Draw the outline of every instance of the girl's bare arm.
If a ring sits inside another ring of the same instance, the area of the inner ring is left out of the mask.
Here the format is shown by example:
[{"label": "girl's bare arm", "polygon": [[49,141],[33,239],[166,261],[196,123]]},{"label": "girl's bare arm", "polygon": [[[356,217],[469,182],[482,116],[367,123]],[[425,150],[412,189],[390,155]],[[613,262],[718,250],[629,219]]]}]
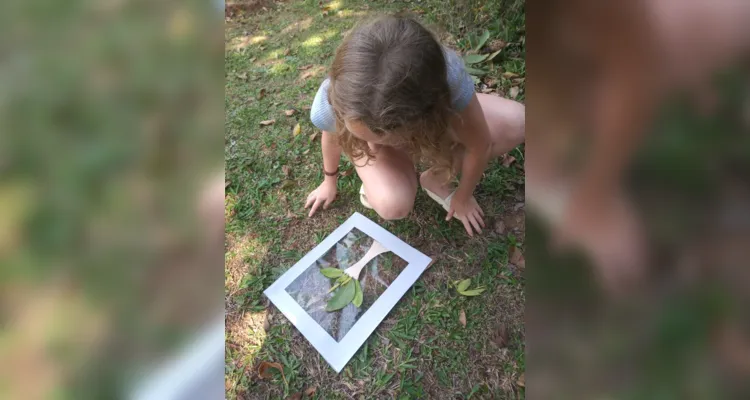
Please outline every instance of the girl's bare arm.
[{"label": "girl's bare arm", "polygon": [[[322,149],[324,170],[330,172],[336,171],[339,166],[342,149],[339,144],[335,135],[326,131],[322,131]],[[331,177],[335,182],[336,177],[325,176],[326,181]]]},{"label": "girl's bare arm", "polygon": [[324,181],[314,190],[309,194],[305,203],[305,208],[311,207],[308,217],[312,217],[319,208],[325,209],[333,202],[336,197],[337,187],[337,176],[336,172],[340,161],[341,149],[334,135],[326,131],[322,131],[323,170],[329,173],[335,173],[332,175],[324,174]]},{"label": "girl's bare arm", "polygon": [[468,201],[472,195],[486,168],[490,159],[492,148],[492,142],[490,132],[483,112],[475,94],[468,105],[458,116],[453,118],[451,124],[458,137],[459,142],[464,145],[465,151],[461,164],[461,176],[458,188],[454,196],[458,201]]}]

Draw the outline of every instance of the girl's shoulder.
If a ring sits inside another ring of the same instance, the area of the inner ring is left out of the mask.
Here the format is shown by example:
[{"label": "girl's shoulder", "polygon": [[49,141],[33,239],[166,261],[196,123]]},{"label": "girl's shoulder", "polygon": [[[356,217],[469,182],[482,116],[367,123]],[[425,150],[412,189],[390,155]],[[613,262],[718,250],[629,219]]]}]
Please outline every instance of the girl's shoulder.
[{"label": "girl's shoulder", "polygon": [[328,100],[328,90],[330,83],[330,79],[326,78],[320,86],[315,96],[311,107],[310,114],[311,121],[318,129],[329,132],[335,132],[335,116],[331,105]]},{"label": "girl's shoulder", "polygon": [[451,104],[454,110],[459,112],[466,108],[474,95],[474,84],[472,79],[466,70],[465,65],[463,60],[454,50],[444,47],[444,53],[446,61],[446,69],[448,85],[451,92]]}]

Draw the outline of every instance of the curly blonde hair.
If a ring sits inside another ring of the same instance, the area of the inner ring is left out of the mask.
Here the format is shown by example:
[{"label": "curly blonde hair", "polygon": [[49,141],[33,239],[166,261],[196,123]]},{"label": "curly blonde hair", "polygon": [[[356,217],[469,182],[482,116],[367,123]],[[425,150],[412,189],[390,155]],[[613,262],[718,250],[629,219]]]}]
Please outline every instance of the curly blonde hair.
[{"label": "curly blonde hair", "polygon": [[346,127],[344,121],[358,120],[383,139],[385,144],[402,150],[411,156],[415,164],[426,164],[446,173],[448,179],[454,175],[453,156],[456,143],[450,129],[450,117],[456,113],[452,110],[444,50],[433,34],[413,18],[408,16],[379,16],[354,28],[337,49],[330,71],[329,101],[335,113],[337,135],[344,152],[353,160],[364,159],[365,163],[377,157],[366,141],[357,138]]}]

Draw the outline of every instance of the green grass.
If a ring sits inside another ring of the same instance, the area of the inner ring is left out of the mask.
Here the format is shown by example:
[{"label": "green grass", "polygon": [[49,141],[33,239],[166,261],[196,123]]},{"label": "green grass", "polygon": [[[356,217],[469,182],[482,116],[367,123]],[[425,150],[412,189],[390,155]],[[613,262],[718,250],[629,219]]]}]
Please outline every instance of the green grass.
[{"label": "green grass", "polygon": [[[233,17],[226,27],[226,138],[226,304],[227,316],[226,385],[228,398],[284,398],[315,386],[314,399],[358,398],[521,398],[524,389],[516,383],[524,370],[523,318],[524,279],[507,265],[509,245],[524,238],[523,227],[512,221],[525,211],[515,205],[523,200],[523,149],[511,152],[518,162],[506,168],[495,161],[475,193],[491,224],[503,219],[508,231],[487,233],[471,240],[457,221],[446,222],[439,206],[420,193],[413,213],[405,221],[385,222],[358,202],[359,179],[343,157],[341,170],[350,173],[339,180],[339,194],[332,208],[309,219],[302,208],[305,197],[323,179],[319,137],[309,120],[309,107],[339,41],[358,19],[372,12],[411,11],[436,30],[446,44],[464,53],[485,29],[491,31],[490,39],[509,43],[487,76],[498,81],[499,94],[508,93],[512,86],[520,86],[519,99],[523,99],[524,55],[524,17],[521,3],[464,1],[452,10],[439,1],[371,3],[351,0],[320,3],[312,1],[265,4],[267,11],[260,9]],[[437,260],[381,324],[340,374],[336,374],[288,321],[264,297],[261,292],[356,210]],[[479,297],[469,298],[458,295],[450,283],[470,277],[488,290]],[[285,372],[271,379],[260,379],[256,369],[262,361],[282,363]],[[491,340],[503,326],[511,333],[506,345],[500,346]],[[467,326],[458,323],[461,310],[465,311]],[[260,127],[260,121],[276,119],[272,126]],[[296,123],[302,127],[299,136],[291,134]],[[297,110],[293,116],[286,116],[284,110]]]}]

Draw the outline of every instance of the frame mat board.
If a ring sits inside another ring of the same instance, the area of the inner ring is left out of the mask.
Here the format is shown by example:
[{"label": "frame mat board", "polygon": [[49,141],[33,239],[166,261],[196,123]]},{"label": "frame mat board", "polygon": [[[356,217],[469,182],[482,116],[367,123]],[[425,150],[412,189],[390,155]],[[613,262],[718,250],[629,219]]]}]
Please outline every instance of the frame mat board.
[{"label": "frame mat board", "polygon": [[[366,217],[358,213],[354,214],[338,227],[319,244],[265,290],[264,294],[305,337],[338,374],[401,298],[411,287],[431,263],[431,259]],[[349,233],[354,227],[382,244],[393,253],[407,262],[406,266],[391,284],[363,314],[339,342],[332,337],[285,291],[288,286]]]}]

